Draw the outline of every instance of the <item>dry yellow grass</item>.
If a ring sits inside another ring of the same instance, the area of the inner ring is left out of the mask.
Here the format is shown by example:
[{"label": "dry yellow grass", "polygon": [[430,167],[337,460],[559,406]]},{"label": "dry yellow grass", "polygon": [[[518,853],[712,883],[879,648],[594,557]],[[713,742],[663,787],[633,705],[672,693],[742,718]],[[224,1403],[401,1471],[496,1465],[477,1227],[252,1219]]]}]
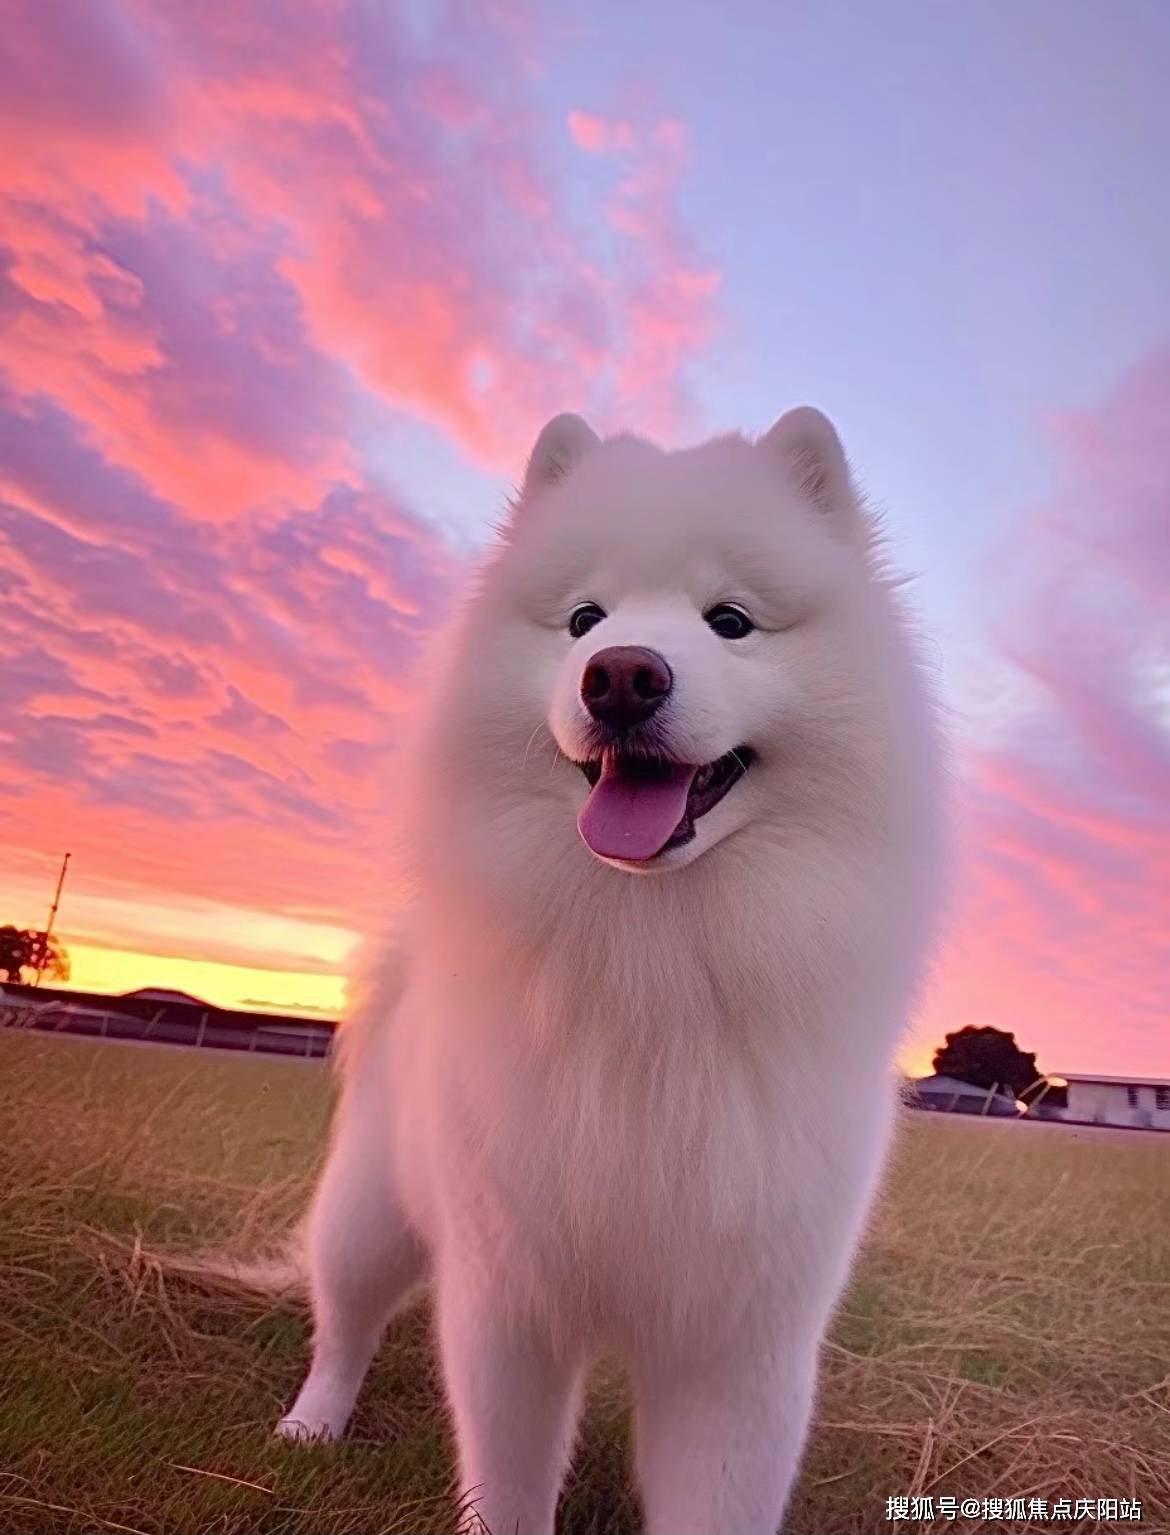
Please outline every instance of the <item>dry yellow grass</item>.
[{"label": "dry yellow grass", "polygon": [[[163,1273],[143,1250],[263,1237],[299,1209],[328,1124],[328,1076],[318,1065],[7,1034],[0,1035],[0,1523],[5,1532],[137,1531],[145,1535],[454,1531],[459,1520],[448,1498],[451,1451],[434,1370],[425,1304],[401,1320],[387,1339],[346,1444],[302,1450],[269,1437],[305,1362],[306,1320],[298,1308],[209,1289]],[[826,1349],[817,1424],[787,1528],[796,1535],[851,1535],[948,1529],[945,1520],[887,1521],[887,1497],[1142,1499],[1142,1522],[971,1518],[949,1527],[959,1531],[1170,1530],[1170,1138],[919,1117],[907,1123],[875,1225]],[[628,1488],[628,1432],[621,1375],[605,1365],[598,1372],[560,1527],[568,1535],[599,1535],[638,1528]]]}]

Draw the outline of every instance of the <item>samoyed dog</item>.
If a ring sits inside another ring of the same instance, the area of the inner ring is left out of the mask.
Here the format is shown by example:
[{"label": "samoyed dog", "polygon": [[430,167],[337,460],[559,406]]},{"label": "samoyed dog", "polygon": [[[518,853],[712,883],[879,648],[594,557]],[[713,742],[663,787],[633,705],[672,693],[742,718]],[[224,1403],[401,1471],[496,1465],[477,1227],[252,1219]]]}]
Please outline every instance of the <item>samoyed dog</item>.
[{"label": "samoyed dog", "polygon": [[590,1358],[603,1347],[627,1361],[636,1405],[636,1469],[649,1535],[775,1535],[793,1483],[812,1411],[819,1344],[850,1265],[883,1164],[895,1103],[891,1062],[924,966],[937,898],[940,769],[934,711],[872,519],[858,498],[835,430],[818,411],[798,408],[755,443],[732,435],[674,453],[628,435],[601,441],[578,416],[560,415],[541,432],[500,540],[428,668],[394,794],[410,911],[405,931],[382,951],[343,1043],[343,1090],[329,1155],[308,1221],[306,1263],[316,1323],[311,1371],[279,1431],[312,1438],[341,1434],[388,1319],[421,1280],[430,1280],[464,1493],[494,1535],[551,1535]]}]

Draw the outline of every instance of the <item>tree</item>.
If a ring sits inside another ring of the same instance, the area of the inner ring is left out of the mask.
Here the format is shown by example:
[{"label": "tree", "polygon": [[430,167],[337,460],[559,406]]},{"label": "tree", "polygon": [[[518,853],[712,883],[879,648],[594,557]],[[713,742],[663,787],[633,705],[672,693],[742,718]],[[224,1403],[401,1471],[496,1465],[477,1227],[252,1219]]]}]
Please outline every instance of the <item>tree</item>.
[{"label": "tree", "polygon": [[33,981],[39,972],[51,979],[68,980],[70,973],[70,965],[67,953],[56,937],[34,929],[20,929],[11,925],[0,927],[0,978],[9,982]]},{"label": "tree", "polygon": [[933,1067],[935,1072],[987,1090],[998,1088],[1028,1103],[1045,1089],[1045,1079],[1037,1067],[1035,1053],[1024,1053],[1016,1043],[1014,1034],[989,1026],[981,1027],[968,1026],[946,1035],[945,1045],[935,1052]]}]

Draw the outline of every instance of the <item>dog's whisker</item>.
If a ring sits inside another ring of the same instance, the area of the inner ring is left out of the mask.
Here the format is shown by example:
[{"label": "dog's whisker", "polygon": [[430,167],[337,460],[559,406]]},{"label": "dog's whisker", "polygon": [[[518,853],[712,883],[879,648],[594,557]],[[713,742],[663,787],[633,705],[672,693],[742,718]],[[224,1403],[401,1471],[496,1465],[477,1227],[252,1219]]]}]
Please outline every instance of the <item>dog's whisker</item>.
[{"label": "dog's whisker", "polygon": [[522,761],[521,769],[526,768],[531,749],[539,733],[547,728],[545,721],[541,720],[537,724],[530,735],[527,741]]}]

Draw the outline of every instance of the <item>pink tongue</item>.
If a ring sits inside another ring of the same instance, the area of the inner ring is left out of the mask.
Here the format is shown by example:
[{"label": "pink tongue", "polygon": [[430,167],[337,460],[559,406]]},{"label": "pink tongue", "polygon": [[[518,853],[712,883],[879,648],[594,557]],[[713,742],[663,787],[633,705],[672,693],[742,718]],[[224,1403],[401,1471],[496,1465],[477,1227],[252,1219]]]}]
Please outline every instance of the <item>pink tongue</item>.
[{"label": "pink tongue", "polygon": [[579,814],[578,829],[585,843],[599,856],[645,861],[659,853],[684,817],[689,789],[696,770],[691,766],[677,764],[661,777],[639,777],[623,774],[608,762]]}]

